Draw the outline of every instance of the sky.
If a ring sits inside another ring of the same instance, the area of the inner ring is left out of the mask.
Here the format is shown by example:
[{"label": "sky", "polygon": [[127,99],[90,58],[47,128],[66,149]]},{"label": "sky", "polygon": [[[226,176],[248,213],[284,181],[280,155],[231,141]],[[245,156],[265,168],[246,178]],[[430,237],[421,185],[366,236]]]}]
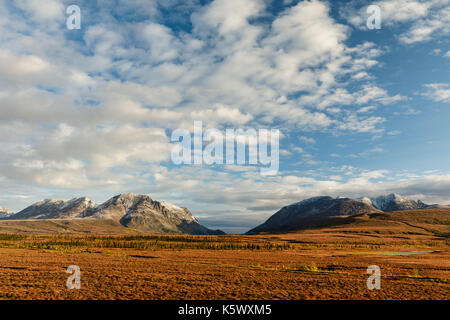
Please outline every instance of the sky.
[{"label": "sky", "polygon": [[[206,226],[230,232],[245,232],[259,224],[283,206],[314,196],[323,195],[352,197],[377,196],[394,192],[430,203],[450,204],[450,0],[333,1],[255,0],[132,0],[124,1],[0,0],[0,205],[14,211],[46,198],[67,200],[83,195],[100,203],[119,193],[147,194],[154,199],[186,207]],[[278,129],[280,158],[278,174],[262,176],[257,165],[176,165],[171,160],[171,132],[181,128],[192,130],[194,121],[202,121],[204,128]],[[66,25],[68,5],[78,5],[81,11],[81,29],[69,30]],[[381,29],[368,29],[368,5],[380,7]]]}]

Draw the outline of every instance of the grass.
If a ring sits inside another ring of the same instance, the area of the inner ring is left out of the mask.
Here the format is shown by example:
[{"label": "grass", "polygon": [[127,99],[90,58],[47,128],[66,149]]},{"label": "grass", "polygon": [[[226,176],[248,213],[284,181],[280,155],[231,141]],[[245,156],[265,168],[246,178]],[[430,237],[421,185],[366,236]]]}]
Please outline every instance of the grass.
[{"label": "grass", "polygon": [[309,267],[307,264],[303,264],[299,269],[298,267],[298,270],[305,271],[315,272],[319,271],[319,269],[315,263],[316,262],[311,262],[311,264]]},{"label": "grass", "polygon": [[310,270],[314,272],[319,271],[319,270],[315,263],[313,262],[312,261],[310,268]]}]

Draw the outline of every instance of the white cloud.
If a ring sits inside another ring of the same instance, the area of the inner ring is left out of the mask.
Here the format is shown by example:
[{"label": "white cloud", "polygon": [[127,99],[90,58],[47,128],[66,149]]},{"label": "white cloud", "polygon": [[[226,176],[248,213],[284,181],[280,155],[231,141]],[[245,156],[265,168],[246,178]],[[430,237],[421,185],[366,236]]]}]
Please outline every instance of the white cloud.
[{"label": "white cloud", "polygon": [[402,106],[401,106],[397,109],[398,110],[393,112],[394,115],[408,115],[412,116],[413,115],[417,115],[421,113],[421,111],[413,108],[413,107],[406,105]]},{"label": "white cloud", "polygon": [[447,1],[443,1],[446,7],[439,7],[436,11],[426,18],[416,21],[408,31],[404,34],[400,36],[400,41],[409,44],[426,41],[430,40],[437,36],[447,36],[450,32],[449,24],[450,22],[450,3]]},{"label": "white cloud", "polygon": [[197,12],[192,15],[192,19],[196,33],[203,33],[212,31],[216,31],[220,34],[225,36],[235,32],[240,33],[243,28],[248,28],[248,19],[259,14],[265,7],[264,2],[260,0],[250,0],[246,1],[232,0],[217,0],[212,2]]},{"label": "white cloud", "polygon": [[305,153],[304,149],[300,147],[296,146],[293,146],[292,149],[294,151],[297,153],[301,154]]},{"label": "white cloud", "polygon": [[299,140],[307,144],[314,144],[316,143],[315,139],[311,137],[301,136],[300,135]]},{"label": "white cloud", "polygon": [[362,152],[355,154],[350,154],[349,157],[352,158],[366,157],[373,154],[377,153],[381,153],[385,151],[383,148],[379,147],[374,147],[374,148],[362,151]]},{"label": "white cloud", "polygon": [[374,111],[378,107],[374,106],[369,106],[361,108],[356,112],[359,113],[370,113]]},{"label": "white cloud", "polygon": [[218,104],[215,109],[206,109],[199,111],[193,111],[191,114],[192,119],[200,121],[204,121],[208,123],[208,125],[214,126],[215,123],[216,125],[223,124],[231,124],[239,126],[248,123],[253,117],[249,114],[243,114],[239,109],[226,106]]},{"label": "white cloud", "polygon": [[350,130],[360,132],[381,132],[384,130],[376,127],[380,124],[383,123],[387,120],[382,117],[370,116],[372,117],[361,118],[353,114],[349,114],[345,120],[339,124],[339,129],[344,130]]},{"label": "white cloud", "polygon": [[427,84],[423,86],[426,88],[426,92],[423,93],[424,96],[434,101],[439,102],[450,102],[450,84],[444,83],[434,83],[430,84]]},{"label": "white cloud", "polygon": [[136,28],[140,30],[140,36],[143,41],[147,44],[151,57],[151,62],[159,63],[165,61],[169,61],[175,59],[180,55],[178,51],[179,45],[178,41],[173,35],[171,29],[163,25],[154,23],[149,23],[145,25],[139,26]]},{"label": "white cloud", "polygon": [[36,74],[43,73],[48,70],[49,66],[47,62],[38,57],[32,55],[26,56],[14,56],[10,51],[4,50],[0,50],[0,72],[4,75],[8,77],[12,77],[13,76],[19,78],[33,76],[31,75]]},{"label": "white cloud", "polygon": [[365,84],[361,91],[357,93],[356,99],[356,103],[360,105],[375,101],[381,104],[386,105],[396,103],[396,102],[406,100],[407,98],[403,96],[399,95],[392,96],[392,97],[387,94],[386,90],[370,84]]},{"label": "white cloud", "polygon": [[395,136],[400,134],[403,132],[399,130],[393,130],[386,133],[391,136]]}]

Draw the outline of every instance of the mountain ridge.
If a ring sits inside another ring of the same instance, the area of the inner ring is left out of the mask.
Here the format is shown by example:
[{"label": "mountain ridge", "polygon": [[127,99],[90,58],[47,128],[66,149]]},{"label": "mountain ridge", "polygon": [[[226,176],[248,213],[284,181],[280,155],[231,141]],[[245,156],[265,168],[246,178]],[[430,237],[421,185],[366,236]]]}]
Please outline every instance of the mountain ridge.
[{"label": "mountain ridge", "polygon": [[393,193],[385,196],[379,196],[374,198],[364,197],[356,199],[341,197],[333,198],[329,196],[321,196],[305,199],[287,206],[283,207],[271,216],[263,223],[248,231],[247,234],[256,234],[266,232],[284,232],[298,230],[328,224],[332,221],[337,224],[343,218],[367,214],[398,211],[409,210],[415,210],[441,207],[436,205],[429,205],[424,203],[420,200],[414,200]]},{"label": "mountain ridge", "polygon": [[319,225],[324,221],[339,217],[346,217],[359,214],[381,212],[381,211],[366,203],[349,198],[337,197],[339,198],[333,198],[329,196],[320,196],[311,198],[283,207],[269,218],[262,224],[248,231],[247,234],[255,234],[265,232],[285,232],[295,230],[304,227],[311,227]]}]

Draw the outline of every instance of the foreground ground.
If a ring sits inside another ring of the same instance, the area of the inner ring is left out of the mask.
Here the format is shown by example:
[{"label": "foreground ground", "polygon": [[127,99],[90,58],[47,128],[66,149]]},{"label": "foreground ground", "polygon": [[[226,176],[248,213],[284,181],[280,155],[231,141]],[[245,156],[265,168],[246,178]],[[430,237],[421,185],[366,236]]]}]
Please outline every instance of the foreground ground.
[{"label": "foreground ground", "polygon": [[[433,217],[428,215],[426,220],[405,221],[399,213],[395,218],[379,216],[375,224],[366,216],[354,223],[281,235],[267,235],[249,236],[237,235],[202,237],[184,236],[129,235],[125,236],[53,235],[0,235],[0,299],[450,299],[450,257],[447,215]],[[66,285],[67,275],[66,268],[70,265],[78,265],[81,269],[81,290],[67,290]],[[378,265],[381,269],[381,290],[368,290],[366,283],[369,276],[366,272],[368,265]],[[382,252],[424,252],[416,255],[373,255]]]}]

